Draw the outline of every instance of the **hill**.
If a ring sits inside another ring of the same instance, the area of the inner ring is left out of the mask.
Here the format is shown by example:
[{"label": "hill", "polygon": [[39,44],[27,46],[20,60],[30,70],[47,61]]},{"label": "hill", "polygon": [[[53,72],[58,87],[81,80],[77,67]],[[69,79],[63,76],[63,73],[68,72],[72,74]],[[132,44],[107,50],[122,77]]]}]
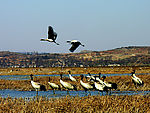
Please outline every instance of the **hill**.
[{"label": "hill", "polygon": [[37,52],[29,53],[22,53],[5,51],[1,51],[0,54],[0,67],[62,67],[60,66],[69,67],[83,67],[102,66],[149,66],[150,64],[150,47],[148,46],[130,46],[128,47],[123,47],[105,51],[90,51],[86,50],[82,51],[79,53],[66,53],[62,54],[40,53],[35,53]]}]

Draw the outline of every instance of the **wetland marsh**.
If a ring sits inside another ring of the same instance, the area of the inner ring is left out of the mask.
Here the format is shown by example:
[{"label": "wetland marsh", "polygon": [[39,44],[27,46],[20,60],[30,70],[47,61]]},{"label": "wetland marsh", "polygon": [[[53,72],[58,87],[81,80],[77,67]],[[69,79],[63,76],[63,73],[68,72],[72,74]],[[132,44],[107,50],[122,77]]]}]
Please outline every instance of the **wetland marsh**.
[{"label": "wetland marsh", "polygon": [[[149,109],[150,103],[150,67],[104,67],[102,68],[20,68],[12,69],[8,68],[6,69],[0,69],[0,87],[1,91],[0,102],[0,112],[45,112],[84,112],[150,112],[150,107]],[[106,81],[111,82],[109,81],[116,83],[118,86],[117,90],[113,91],[111,95],[104,94],[103,96],[96,91],[91,91],[91,95],[88,93],[86,96],[79,82],[80,80],[80,74],[84,74],[86,77],[88,72],[94,75],[98,74],[100,71],[102,75],[106,75]],[[53,95],[52,89],[47,84],[49,76],[51,77],[51,81],[60,84],[59,81],[60,78],[59,75],[61,73],[65,74],[64,79],[68,77],[68,70],[71,70],[72,74],[77,80],[77,82],[69,82],[77,86],[78,91],[70,91],[68,95],[63,87],[61,87],[61,91],[56,91],[56,95]],[[41,83],[45,85],[47,90],[46,92],[43,91],[39,92],[39,101],[36,101],[35,97],[36,95],[35,89],[31,86],[29,75],[34,73],[34,80]],[[132,83],[130,74],[133,69],[136,69],[136,76],[140,78],[144,81],[144,86],[136,89],[133,83]],[[16,95],[11,95],[12,92],[16,93]]]}]

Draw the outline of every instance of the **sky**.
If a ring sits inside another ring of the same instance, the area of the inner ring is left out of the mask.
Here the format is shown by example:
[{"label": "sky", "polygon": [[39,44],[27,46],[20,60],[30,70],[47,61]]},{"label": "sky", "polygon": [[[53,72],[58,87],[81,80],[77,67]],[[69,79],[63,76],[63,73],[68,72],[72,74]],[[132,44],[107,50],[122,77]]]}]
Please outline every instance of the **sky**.
[{"label": "sky", "polygon": [[[82,41],[80,42],[86,46],[84,47],[80,46],[75,52],[79,52],[83,50],[102,51],[113,49],[121,47],[132,46],[149,46],[150,42],[150,0],[71,0],[23,0],[25,1],[17,0],[1,0],[0,5],[0,51],[23,52],[36,52],[59,53],[70,53],[69,51],[70,45],[65,41],[76,39]],[[60,46],[53,43],[45,42],[40,41],[41,38],[47,38],[48,26],[52,26],[54,30],[57,34],[57,38],[56,42],[60,43]]]}]

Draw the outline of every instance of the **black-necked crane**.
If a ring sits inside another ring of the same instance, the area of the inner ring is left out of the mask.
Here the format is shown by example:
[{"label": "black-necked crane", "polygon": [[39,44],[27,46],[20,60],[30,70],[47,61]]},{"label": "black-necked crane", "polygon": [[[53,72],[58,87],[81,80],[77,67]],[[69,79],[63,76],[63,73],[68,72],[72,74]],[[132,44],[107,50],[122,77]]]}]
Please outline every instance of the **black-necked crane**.
[{"label": "black-necked crane", "polygon": [[57,33],[55,32],[54,31],[52,27],[50,25],[48,28],[48,38],[44,39],[39,39],[42,41],[54,42],[55,43],[58,45],[60,44],[56,43],[56,41],[55,41],[57,37]]},{"label": "black-necked crane", "polygon": [[77,87],[74,85],[68,82],[62,80],[62,74],[60,74],[60,82],[62,86],[66,89],[67,89],[67,94],[69,94],[69,90],[77,90]]},{"label": "black-necked crane", "polygon": [[60,85],[56,84],[57,83],[50,82],[50,76],[49,78],[49,82],[48,83],[51,88],[52,88],[53,92],[54,95],[55,93],[55,91],[56,89],[61,90]]},{"label": "black-necked crane", "polygon": [[85,82],[83,82],[83,80],[84,76],[82,75],[80,75],[81,78],[80,83],[83,88],[87,94],[88,89],[89,90],[95,89],[94,88],[94,86],[89,83]]},{"label": "black-necked crane", "polygon": [[99,78],[101,78],[101,73],[99,73],[99,76],[95,79],[98,81],[100,81],[98,82],[106,86],[105,82]]},{"label": "black-necked crane", "polygon": [[67,43],[70,43],[72,45],[70,49],[69,48],[70,52],[74,52],[79,45],[80,45],[84,47],[84,46],[85,45],[81,44],[82,43],[77,40],[73,40],[71,41],[67,41]]},{"label": "black-necked crane", "polygon": [[103,96],[103,91],[106,91],[108,94],[108,87],[106,87],[106,85],[99,83],[98,83],[96,79],[97,77],[95,75],[95,82],[94,80],[95,89],[99,91],[100,93],[101,91]]},{"label": "black-necked crane", "polygon": [[[101,73],[100,72],[98,76],[96,75],[91,75],[89,72],[87,78],[89,78],[88,82],[89,81],[94,82],[94,81],[99,81],[100,79],[99,78],[101,77],[99,77]],[[96,77],[96,80],[95,79]]]},{"label": "black-necked crane", "polygon": [[110,92],[111,94],[111,89],[115,89],[116,91],[117,87],[117,84],[112,82],[108,82],[104,81],[106,78],[106,76],[103,76],[102,78],[105,85],[109,90],[110,88]]},{"label": "black-necked crane", "polygon": [[46,91],[46,87],[43,85],[37,82],[33,81],[33,75],[31,73],[30,78],[31,76],[31,84],[35,89],[37,93],[38,96],[38,91]]},{"label": "black-necked crane", "polygon": [[70,70],[68,71],[70,80],[76,82],[77,80],[71,75],[71,71]]},{"label": "black-necked crane", "polygon": [[88,72],[89,76],[87,77],[91,78],[88,80],[93,82],[94,80],[95,89],[99,91],[100,93],[101,91],[103,96],[103,91],[106,91],[108,94],[108,88],[106,84],[103,80],[100,79],[101,75],[101,73],[98,74],[100,75],[92,75],[89,73]]},{"label": "black-necked crane", "polygon": [[144,82],[139,78],[135,76],[135,70],[133,70],[132,74],[131,72],[132,81],[137,89],[137,86],[143,86],[144,84]]},{"label": "black-necked crane", "polygon": [[88,76],[86,76],[86,78],[90,78],[86,81],[94,82],[95,81],[95,77],[89,73],[88,72]]}]

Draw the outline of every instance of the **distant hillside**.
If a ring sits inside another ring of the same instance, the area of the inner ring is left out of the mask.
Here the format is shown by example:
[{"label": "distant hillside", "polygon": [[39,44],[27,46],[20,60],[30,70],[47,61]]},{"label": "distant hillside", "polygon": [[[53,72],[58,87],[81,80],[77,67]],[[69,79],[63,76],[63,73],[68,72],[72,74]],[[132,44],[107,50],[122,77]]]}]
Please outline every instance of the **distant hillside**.
[{"label": "distant hillside", "polygon": [[58,67],[62,66],[67,67],[74,67],[101,66],[149,66],[150,64],[150,47],[148,46],[131,46],[127,47],[123,47],[105,51],[92,51],[86,50],[82,51],[79,53],[66,53],[62,54],[38,53],[35,52],[31,53],[21,53],[5,51],[1,51],[0,54],[0,67]]}]

